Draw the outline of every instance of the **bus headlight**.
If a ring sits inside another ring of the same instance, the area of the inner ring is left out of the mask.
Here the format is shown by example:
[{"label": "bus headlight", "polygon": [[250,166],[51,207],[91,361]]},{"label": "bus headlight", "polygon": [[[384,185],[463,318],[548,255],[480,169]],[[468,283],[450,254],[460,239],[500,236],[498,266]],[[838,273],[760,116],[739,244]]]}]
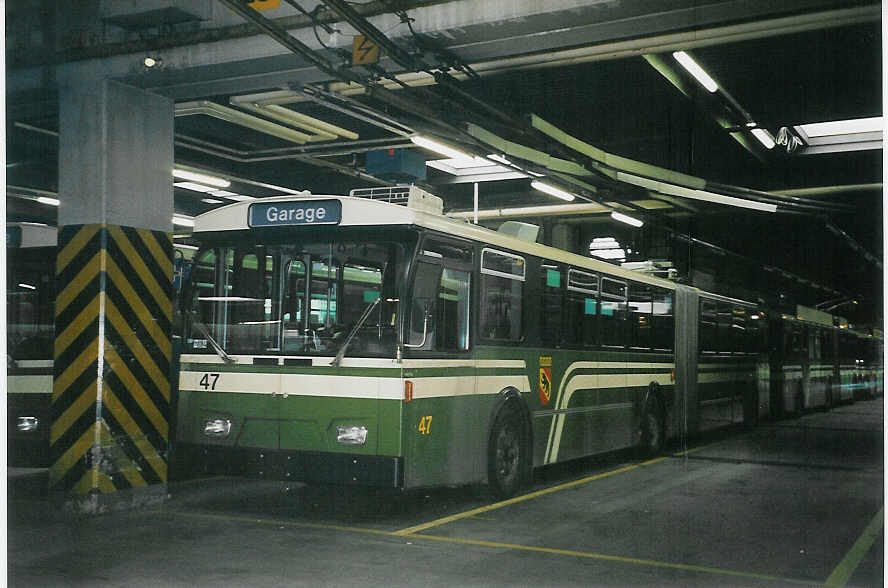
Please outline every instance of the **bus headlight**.
[{"label": "bus headlight", "polygon": [[344,445],[365,445],[368,431],[365,426],[337,426],[337,442]]},{"label": "bus headlight", "polygon": [[18,432],[32,432],[37,430],[39,426],[39,419],[34,416],[21,416],[17,418],[16,428]]},{"label": "bus headlight", "polygon": [[225,438],[229,436],[231,429],[231,421],[227,419],[215,418],[213,419],[209,419],[204,422],[203,432],[205,436],[215,438]]}]

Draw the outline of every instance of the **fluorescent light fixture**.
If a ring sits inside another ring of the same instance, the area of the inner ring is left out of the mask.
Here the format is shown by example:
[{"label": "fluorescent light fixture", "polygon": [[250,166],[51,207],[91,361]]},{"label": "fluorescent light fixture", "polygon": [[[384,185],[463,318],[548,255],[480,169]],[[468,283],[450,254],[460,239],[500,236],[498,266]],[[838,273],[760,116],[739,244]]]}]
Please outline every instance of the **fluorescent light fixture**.
[{"label": "fluorescent light fixture", "polygon": [[575,199],[575,195],[550,185],[536,180],[535,180],[530,183],[532,188],[566,201],[572,201]]},{"label": "fluorescent light fixture", "polygon": [[767,149],[771,149],[775,147],[775,142],[773,136],[766,129],[760,128],[753,128],[751,132]]},{"label": "fluorescent light fixture", "polygon": [[[447,168],[457,170],[486,167],[505,169],[485,158],[475,157],[468,157],[470,158],[452,159],[430,160],[426,161],[426,165],[444,171],[448,171]],[[513,171],[511,170],[503,170],[506,171]]]},{"label": "fluorescent light fixture", "polygon": [[173,169],[173,176],[177,178],[220,188],[228,188],[231,184],[231,182],[225,179],[210,175],[196,172],[192,172],[180,169]]},{"label": "fluorescent light fixture", "polygon": [[824,122],[799,125],[809,137],[821,137],[835,135],[841,135],[882,131],[884,127],[883,117],[869,117],[871,118],[854,119]]},{"label": "fluorescent light fixture", "polygon": [[224,203],[224,201],[213,198],[204,198],[200,201],[209,204],[220,204]]},{"label": "fluorescent light fixture", "polygon": [[193,217],[189,217],[182,215],[174,215],[172,218],[172,223],[175,225],[193,227],[195,223]]},{"label": "fluorescent light fixture", "polygon": [[244,201],[255,200],[256,198],[252,196],[243,195],[237,194],[233,194],[225,197],[227,198],[234,201]]},{"label": "fluorescent light fixture", "polygon": [[617,172],[617,180],[639,186],[658,193],[680,197],[728,205],[767,212],[776,212],[777,206],[773,204],[733,197],[701,190],[696,190],[645,178],[622,172]]},{"label": "fluorescent light fixture", "polygon": [[36,286],[24,283],[19,283],[18,286],[24,288],[32,290],[36,290],[37,289]]},{"label": "fluorescent light fixture", "polygon": [[708,74],[690,55],[683,51],[675,51],[672,56],[709,92],[716,92],[718,89],[718,85]]},{"label": "fluorescent light fixture", "polygon": [[512,165],[512,162],[503,156],[496,154],[488,154],[487,158],[501,164],[509,166]]},{"label": "fluorescent light fixture", "polygon": [[418,135],[411,136],[411,142],[419,146],[447,157],[453,159],[471,160],[473,157],[465,153],[454,148],[434,140]]},{"label": "fluorescent light fixture", "polygon": [[643,221],[621,213],[614,211],[611,214],[611,218],[618,221],[636,227],[640,227],[644,225]]},{"label": "fluorescent light fixture", "polygon": [[216,190],[216,188],[193,182],[174,182],[173,186],[180,188],[203,193],[207,193],[212,192]]},{"label": "fluorescent light fixture", "polygon": [[43,204],[54,206],[60,206],[60,201],[59,199],[43,196],[39,196],[41,197],[36,198],[36,201]]},{"label": "fluorescent light fixture", "polygon": [[190,250],[194,250],[195,251],[199,250],[199,247],[192,245],[178,243],[174,243],[174,247],[182,249]]}]

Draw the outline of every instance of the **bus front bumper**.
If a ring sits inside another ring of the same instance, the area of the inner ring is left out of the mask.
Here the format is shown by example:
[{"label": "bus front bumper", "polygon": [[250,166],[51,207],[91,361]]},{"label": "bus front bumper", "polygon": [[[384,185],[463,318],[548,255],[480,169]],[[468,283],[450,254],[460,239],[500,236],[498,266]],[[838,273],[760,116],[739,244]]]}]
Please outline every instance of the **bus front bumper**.
[{"label": "bus front bumper", "polygon": [[388,488],[403,488],[403,458],[392,456],[362,455],[326,452],[292,451],[191,444],[175,444],[172,454],[173,469],[186,478],[205,474],[228,475],[311,483],[355,485]]}]

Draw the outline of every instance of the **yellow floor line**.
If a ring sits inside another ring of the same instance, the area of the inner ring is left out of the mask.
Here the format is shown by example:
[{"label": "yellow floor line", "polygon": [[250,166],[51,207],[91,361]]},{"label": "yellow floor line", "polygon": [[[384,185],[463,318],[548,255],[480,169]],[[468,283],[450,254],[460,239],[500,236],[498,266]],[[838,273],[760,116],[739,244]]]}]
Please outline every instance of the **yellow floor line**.
[{"label": "yellow floor line", "polygon": [[476,540],[419,534],[411,536],[417,539],[422,539],[460,544],[543,553],[631,564],[652,567],[665,568],[719,575],[770,581],[786,584],[811,585],[817,584],[809,580],[804,580],[711,567],[618,556],[596,553],[553,548],[540,547]]},{"label": "yellow floor line", "polygon": [[[725,576],[777,582],[784,584],[813,585],[817,582],[712,567],[619,556],[590,552],[468,539],[420,534],[414,534],[407,538],[476,546],[541,553],[621,563],[649,567],[663,568]],[[301,522],[253,517],[248,516],[181,511],[176,510],[175,515],[206,519],[231,521],[281,527],[308,528],[312,529],[329,530],[403,538],[403,533],[351,526]],[[611,475],[619,472],[615,471],[605,473]],[[638,466],[632,466],[628,469],[633,469]]]},{"label": "yellow floor line", "polygon": [[396,531],[394,535],[401,536],[410,535],[417,532],[459,520],[529,500],[545,495],[582,485],[600,479],[640,468],[638,463],[602,473],[523,495],[460,513]]},{"label": "yellow floor line", "polygon": [[[667,460],[671,456],[664,456],[646,461],[566,483],[560,485],[530,493],[475,509],[456,514],[415,526],[396,531],[395,535],[408,535],[431,528],[508,506],[555,492],[586,484],[593,481],[646,466],[652,465]],[[709,444],[673,454],[672,457],[682,456],[686,454],[708,448],[720,442]]]},{"label": "yellow floor line", "polygon": [[318,523],[312,523],[274,519],[259,518],[242,515],[219,514],[211,513],[182,511],[176,510],[176,516],[185,516],[197,518],[240,522],[282,527],[309,528],[327,530],[331,530],[388,536],[392,536],[395,534],[390,531],[359,527]]},{"label": "yellow floor line", "polygon": [[884,521],[884,506],[873,518],[850,550],[825,581],[824,586],[835,588],[844,586],[850,579],[864,557],[883,531]]}]

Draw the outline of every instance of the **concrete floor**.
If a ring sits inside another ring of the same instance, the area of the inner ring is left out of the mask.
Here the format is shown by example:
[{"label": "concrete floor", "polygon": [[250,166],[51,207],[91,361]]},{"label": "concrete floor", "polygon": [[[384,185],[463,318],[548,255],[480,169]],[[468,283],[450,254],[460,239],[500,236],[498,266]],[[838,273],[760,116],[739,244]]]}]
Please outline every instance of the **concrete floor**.
[{"label": "concrete floor", "polygon": [[689,448],[675,447],[662,458],[641,462],[620,454],[542,470],[524,495],[508,503],[491,503],[483,488],[437,489],[398,497],[376,492],[221,478],[171,484],[165,505],[148,510],[75,519],[61,516],[42,493],[43,475],[10,470],[8,508],[8,577],[10,586],[397,586],[698,586],[883,585],[883,402],[881,398],[760,426],[753,431],[734,430],[695,440]]}]

